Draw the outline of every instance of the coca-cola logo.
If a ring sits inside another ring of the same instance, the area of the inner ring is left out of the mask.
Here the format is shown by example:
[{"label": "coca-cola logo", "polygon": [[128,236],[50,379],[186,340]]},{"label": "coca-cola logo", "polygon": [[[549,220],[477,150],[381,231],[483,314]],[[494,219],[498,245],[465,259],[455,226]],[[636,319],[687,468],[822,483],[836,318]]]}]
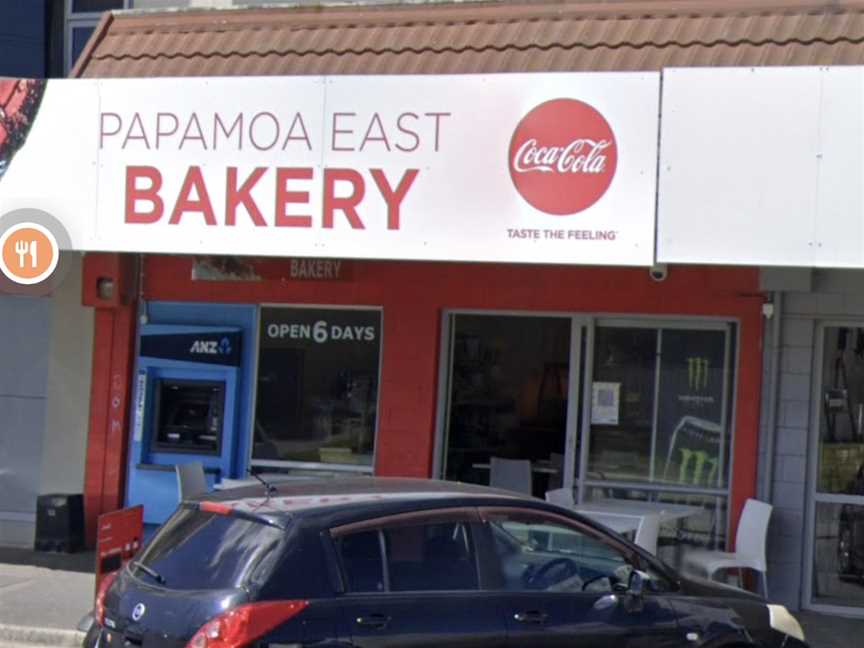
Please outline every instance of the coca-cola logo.
[{"label": "coca-cola logo", "polygon": [[617,163],[617,144],[611,128],[603,116],[589,104],[573,99],[555,99],[538,105],[519,122],[511,141],[509,151],[509,165],[512,181],[523,198],[536,209],[554,215],[570,215],[584,210],[597,202],[607,191],[615,174]]}]

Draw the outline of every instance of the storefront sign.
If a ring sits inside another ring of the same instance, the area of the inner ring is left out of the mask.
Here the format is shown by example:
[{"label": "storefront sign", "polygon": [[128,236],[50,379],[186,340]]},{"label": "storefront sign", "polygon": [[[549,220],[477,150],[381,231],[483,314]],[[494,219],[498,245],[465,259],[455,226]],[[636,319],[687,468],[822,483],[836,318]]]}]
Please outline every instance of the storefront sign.
[{"label": "storefront sign", "polygon": [[864,67],[834,67],[673,69],[664,71],[657,256],[660,263],[683,263],[818,267],[864,267],[864,193],[860,190],[864,170]]},{"label": "storefront sign", "polygon": [[102,514],[98,516],[96,548],[97,558],[95,568],[95,594],[99,591],[100,585],[104,577],[119,570],[124,564],[133,558],[140,548],[143,540],[143,506],[139,505],[133,507],[117,510]]},{"label": "storefront sign", "polygon": [[345,343],[378,343],[380,338],[380,311],[338,309],[266,308],[262,310],[261,348],[299,347]]},{"label": "storefront sign", "polygon": [[289,264],[290,270],[290,278],[296,280],[338,280],[343,279],[346,266],[344,262],[339,260],[317,259],[291,259]]},{"label": "storefront sign", "polygon": [[[20,206],[38,207],[58,217],[69,230],[73,249],[92,250],[304,258],[448,260],[583,264],[649,265],[653,262],[659,87],[659,73],[562,74],[436,76],[66,80],[49,82],[40,102],[31,102],[4,155],[5,172],[0,180],[0,214]],[[324,280],[336,278],[337,267],[297,264],[291,278]]]},{"label": "storefront sign", "polygon": [[241,359],[240,347],[241,335],[237,332],[205,332],[200,333],[166,334],[142,335],[140,353],[142,357],[158,358],[190,362],[224,365],[229,366],[239,366]]}]

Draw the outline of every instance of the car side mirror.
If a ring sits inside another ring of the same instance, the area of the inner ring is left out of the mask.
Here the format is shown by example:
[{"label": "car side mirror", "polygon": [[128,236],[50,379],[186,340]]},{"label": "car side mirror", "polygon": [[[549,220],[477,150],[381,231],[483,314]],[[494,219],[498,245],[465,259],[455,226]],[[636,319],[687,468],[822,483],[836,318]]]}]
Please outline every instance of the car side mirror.
[{"label": "car side mirror", "polygon": [[627,590],[627,594],[632,597],[636,597],[641,598],[644,593],[645,583],[649,577],[647,574],[638,570],[633,570],[630,575]]},{"label": "car side mirror", "polygon": [[630,575],[626,595],[624,601],[624,606],[627,611],[631,613],[638,613],[642,611],[644,606],[644,592],[646,582],[650,579],[649,575],[638,570],[633,570]]}]

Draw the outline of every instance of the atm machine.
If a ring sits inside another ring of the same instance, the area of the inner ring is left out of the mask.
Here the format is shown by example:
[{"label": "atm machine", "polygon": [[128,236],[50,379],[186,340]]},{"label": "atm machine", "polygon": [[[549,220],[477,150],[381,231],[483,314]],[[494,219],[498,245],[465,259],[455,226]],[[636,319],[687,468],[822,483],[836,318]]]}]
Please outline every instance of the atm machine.
[{"label": "atm machine", "polygon": [[201,461],[210,486],[222,477],[236,474],[237,447],[241,422],[238,410],[242,357],[242,330],[234,327],[150,324],[142,326],[134,392],[134,403],[128,471],[127,505],[144,504],[144,524],[162,524],[178,505],[178,488],[175,470],[177,464]]}]

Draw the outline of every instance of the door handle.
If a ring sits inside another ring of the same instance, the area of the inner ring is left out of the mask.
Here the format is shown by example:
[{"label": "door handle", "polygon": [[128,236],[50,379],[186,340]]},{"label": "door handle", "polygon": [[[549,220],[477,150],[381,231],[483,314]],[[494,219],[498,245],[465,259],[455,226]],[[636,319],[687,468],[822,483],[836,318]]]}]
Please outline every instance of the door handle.
[{"label": "door handle", "polygon": [[391,620],[391,617],[381,614],[372,614],[364,616],[360,616],[356,618],[356,623],[361,626],[379,629],[385,629]]},{"label": "door handle", "polygon": [[593,606],[594,609],[599,611],[608,609],[618,605],[618,598],[616,594],[608,594],[596,600]]},{"label": "door handle", "polygon": [[545,623],[549,615],[540,611],[526,611],[524,612],[518,612],[514,614],[514,618],[517,622],[526,624],[537,625],[541,625]]}]

